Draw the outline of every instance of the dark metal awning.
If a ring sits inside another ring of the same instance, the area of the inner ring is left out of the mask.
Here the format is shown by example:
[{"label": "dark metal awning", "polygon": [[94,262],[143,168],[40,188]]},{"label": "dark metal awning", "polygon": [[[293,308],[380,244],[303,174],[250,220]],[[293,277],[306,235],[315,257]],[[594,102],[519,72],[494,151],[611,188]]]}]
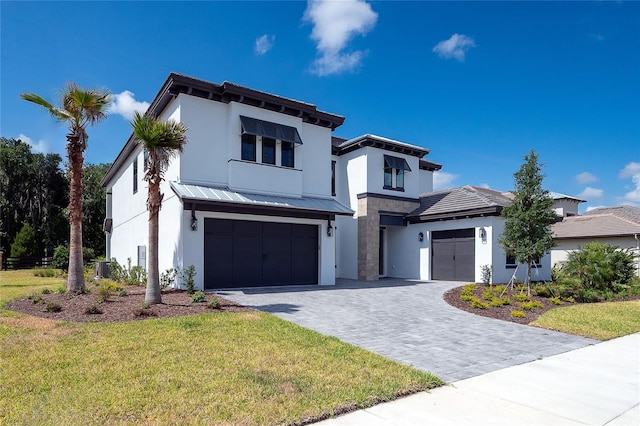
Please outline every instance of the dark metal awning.
[{"label": "dark metal awning", "polygon": [[406,171],[411,171],[411,170],[407,162],[404,158],[395,157],[386,155],[384,155],[384,159],[385,167],[388,167],[396,169],[400,169]]},{"label": "dark metal awning", "polygon": [[300,136],[296,128],[294,127],[284,125],[261,120],[244,116],[240,116],[242,127],[242,133],[266,137],[296,144],[302,144]]}]

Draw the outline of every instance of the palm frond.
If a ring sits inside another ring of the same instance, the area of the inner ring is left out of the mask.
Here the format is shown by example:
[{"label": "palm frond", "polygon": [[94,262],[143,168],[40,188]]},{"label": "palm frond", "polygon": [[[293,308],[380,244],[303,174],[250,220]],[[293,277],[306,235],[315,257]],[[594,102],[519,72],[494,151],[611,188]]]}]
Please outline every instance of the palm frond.
[{"label": "palm frond", "polygon": [[63,109],[57,108],[40,96],[34,93],[25,93],[20,95],[21,98],[25,100],[33,103],[43,107],[43,108],[47,109],[51,116],[60,121],[64,122],[69,121],[73,118],[68,112]]}]

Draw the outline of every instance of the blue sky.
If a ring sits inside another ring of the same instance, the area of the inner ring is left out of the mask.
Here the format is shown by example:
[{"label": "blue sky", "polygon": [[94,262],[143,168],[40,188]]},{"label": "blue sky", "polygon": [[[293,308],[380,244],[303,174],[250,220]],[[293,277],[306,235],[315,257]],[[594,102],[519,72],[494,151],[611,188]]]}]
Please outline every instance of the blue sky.
[{"label": "blue sky", "polygon": [[74,81],[84,87],[107,87],[115,96],[109,119],[88,130],[90,136],[86,162],[112,162],[131,132],[128,121],[134,110],[147,108],[169,73],[174,71],[217,83],[227,81],[317,105],[319,109],[346,116],[345,124],[337,129],[334,135],[349,138],[370,133],[431,149],[427,159],[444,165],[436,180],[438,189],[469,184],[504,190],[513,189],[513,174],[532,147],[537,151],[544,166],[546,189],[584,198],[581,211],[591,207],[640,203],[640,2],[410,2],[341,1],[231,2],[0,2],[1,28],[1,73],[0,136],[22,138],[36,151],[64,153],[65,129],[37,107],[18,98],[20,93],[35,92],[54,102],[65,82]]}]

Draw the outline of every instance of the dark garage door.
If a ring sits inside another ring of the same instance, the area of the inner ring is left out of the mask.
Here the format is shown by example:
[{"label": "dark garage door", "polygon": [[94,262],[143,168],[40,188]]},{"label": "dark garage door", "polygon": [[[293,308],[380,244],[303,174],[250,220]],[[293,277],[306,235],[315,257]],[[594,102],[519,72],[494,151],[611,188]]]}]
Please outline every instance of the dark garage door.
[{"label": "dark garage door", "polygon": [[436,231],[432,232],[432,280],[466,281],[475,282],[475,229],[470,229],[465,229],[445,231]]},{"label": "dark garage door", "polygon": [[275,223],[219,219],[205,219],[204,251],[205,255],[205,289],[219,288],[317,284],[318,266],[318,227],[314,225]]}]

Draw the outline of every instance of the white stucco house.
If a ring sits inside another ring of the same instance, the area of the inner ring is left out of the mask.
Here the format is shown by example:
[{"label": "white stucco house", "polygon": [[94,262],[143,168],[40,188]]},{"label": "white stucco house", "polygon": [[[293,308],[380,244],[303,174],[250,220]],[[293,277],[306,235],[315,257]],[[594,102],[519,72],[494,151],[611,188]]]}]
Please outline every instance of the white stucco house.
[{"label": "white stucco house", "polygon": [[[319,110],[315,105],[273,95],[226,82],[219,84],[171,73],[152,102],[147,112],[165,120],[172,119],[184,123],[189,128],[183,153],[171,162],[161,189],[165,195],[159,219],[159,271],[195,265],[197,289],[308,284],[331,285],[339,278],[374,280],[384,277],[429,280],[481,281],[481,266],[492,265],[494,282],[508,282],[518,266],[505,255],[498,241],[505,224],[499,213],[510,201],[510,193],[468,186],[433,192],[433,173],[443,166],[425,159],[429,152],[427,148],[369,134],[347,139],[333,136],[333,131],[345,122],[342,116]],[[108,258],[146,267],[147,221],[144,155],[131,136],[102,180],[107,194],[106,241]],[[556,210],[559,216],[569,216],[578,200],[556,193]],[[550,279],[550,256],[543,258],[535,270],[534,279]],[[517,277],[523,280],[527,268],[519,268]]]}]

